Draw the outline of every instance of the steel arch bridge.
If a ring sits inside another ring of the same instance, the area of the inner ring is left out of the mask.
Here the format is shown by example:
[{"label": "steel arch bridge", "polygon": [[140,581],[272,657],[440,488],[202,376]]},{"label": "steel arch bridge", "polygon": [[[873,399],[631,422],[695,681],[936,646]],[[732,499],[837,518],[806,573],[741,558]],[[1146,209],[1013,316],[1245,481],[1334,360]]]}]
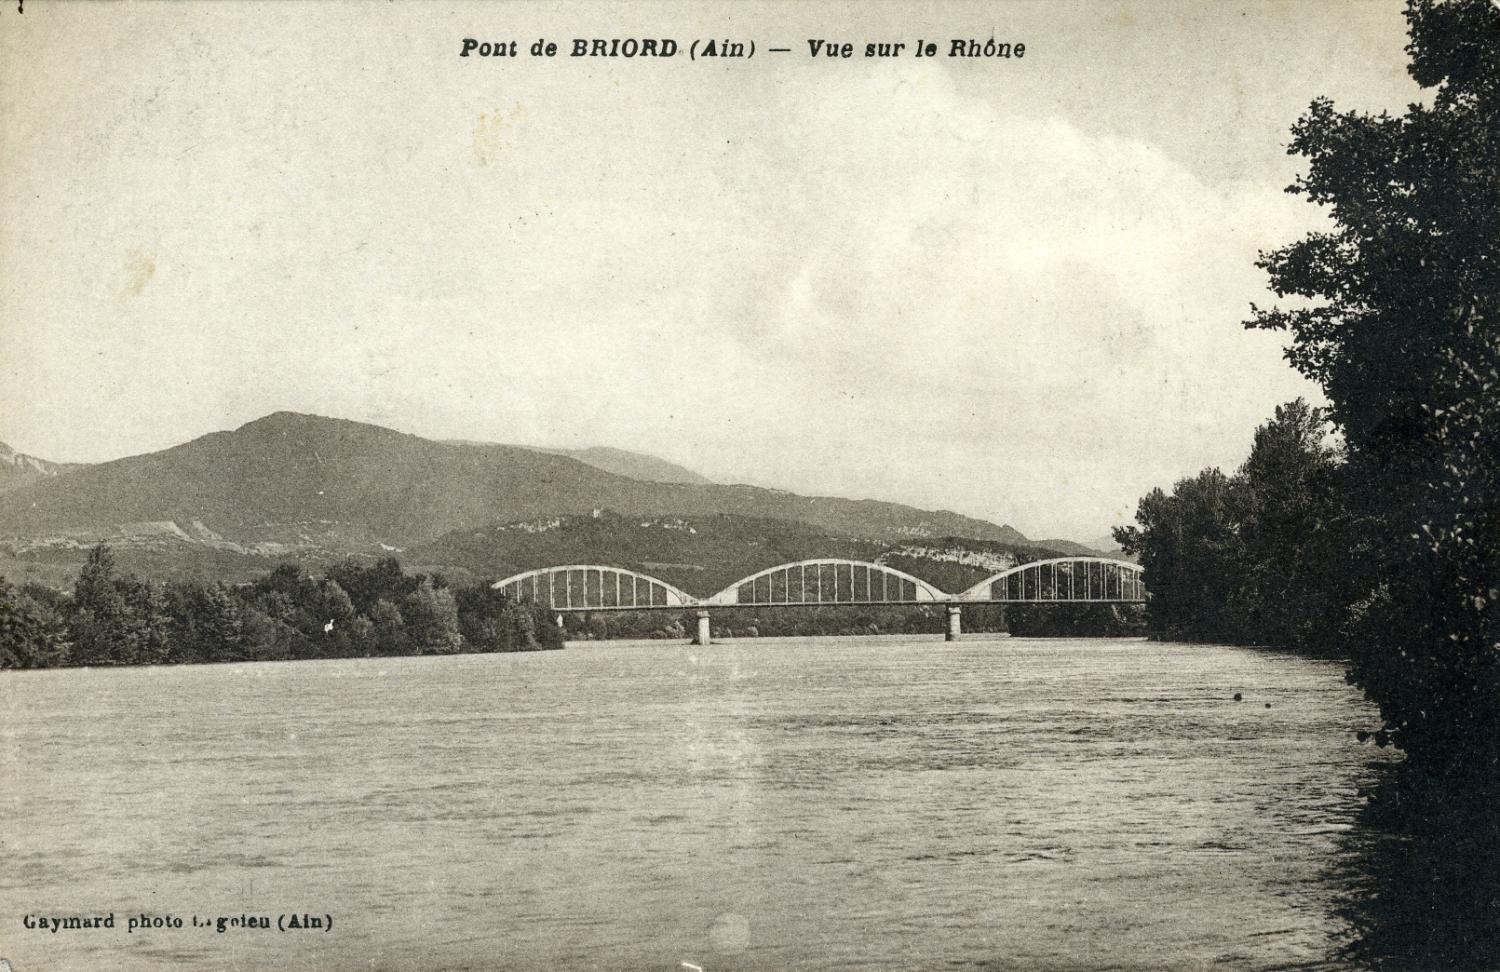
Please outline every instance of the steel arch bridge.
[{"label": "steel arch bridge", "polygon": [[699,603],[694,598],[667,582],[626,569],[599,565],[566,565],[527,571],[494,583],[492,587],[520,600],[528,599],[558,612],[610,610],[637,610],[690,607]]},{"label": "steel arch bridge", "polygon": [[843,559],[824,558],[778,565],[740,580],[705,600],[705,604],[731,606],[799,606],[845,604],[904,604],[946,601],[948,596],[930,584],[911,575],[881,564]]},{"label": "steel arch bridge", "polygon": [[986,603],[1144,603],[1147,595],[1142,579],[1143,569],[1137,564],[1107,558],[1089,557],[1064,557],[1021,564],[991,576],[957,596],[958,601]]},{"label": "steel arch bridge", "polygon": [[624,568],[590,564],[563,565],[527,571],[496,582],[492,587],[519,599],[529,599],[556,612],[577,612],[728,607],[788,607],[833,605],[990,604],[1038,604],[1061,603],[1138,604],[1148,599],[1139,564],[1099,557],[1063,557],[1022,564],[1003,570],[958,594],[947,594],[929,583],[885,564],[845,559],[820,558],[777,565],[740,579],[712,596],[699,599],[658,578]]}]

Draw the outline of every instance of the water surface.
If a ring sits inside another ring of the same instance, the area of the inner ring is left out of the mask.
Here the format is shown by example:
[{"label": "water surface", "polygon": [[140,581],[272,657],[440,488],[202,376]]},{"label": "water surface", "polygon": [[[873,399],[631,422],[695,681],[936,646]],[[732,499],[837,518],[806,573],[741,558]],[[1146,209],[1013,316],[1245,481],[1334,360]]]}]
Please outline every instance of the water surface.
[{"label": "water surface", "polygon": [[[1322,966],[1348,941],[1334,864],[1370,773],[1370,752],[1351,737],[1377,720],[1334,664],[1242,649],[1111,640],[970,639],[956,644],[920,637],[740,641],[700,648],[657,642],[575,645],[556,653],[0,673],[3,868],[0,872],[0,952],[18,972],[45,969],[679,969],[684,961],[709,969],[1097,969]],[[178,915],[333,915],[330,933],[195,929],[38,932],[22,928],[23,914]]]}]

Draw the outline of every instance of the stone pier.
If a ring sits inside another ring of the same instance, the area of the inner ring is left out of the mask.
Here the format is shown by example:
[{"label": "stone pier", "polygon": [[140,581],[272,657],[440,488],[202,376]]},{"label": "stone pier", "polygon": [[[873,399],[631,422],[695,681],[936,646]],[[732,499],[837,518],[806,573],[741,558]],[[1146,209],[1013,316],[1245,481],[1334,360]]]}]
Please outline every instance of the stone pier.
[{"label": "stone pier", "polygon": [[710,614],[705,610],[698,610],[696,617],[696,632],[690,644],[697,645],[709,645],[711,641]]},{"label": "stone pier", "polygon": [[950,642],[958,641],[962,635],[961,608],[958,604],[948,604],[947,609],[947,626],[945,636],[945,641]]}]

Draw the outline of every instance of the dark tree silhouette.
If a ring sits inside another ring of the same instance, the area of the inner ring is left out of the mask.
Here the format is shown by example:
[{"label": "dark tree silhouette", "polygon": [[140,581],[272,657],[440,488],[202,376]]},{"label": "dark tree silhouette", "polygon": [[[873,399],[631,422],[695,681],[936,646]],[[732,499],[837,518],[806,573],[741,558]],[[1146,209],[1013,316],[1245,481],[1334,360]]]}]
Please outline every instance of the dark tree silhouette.
[{"label": "dark tree silhouette", "polygon": [[1291,308],[1256,309],[1248,326],[1288,331],[1288,360],[1324,388],[1349,454],[1341,493],[1364,539],[1367,589],[1355,605],[1350,632],[1353,677],[1380,706],[1387,730],[1398,744],[1439,764],[1494,774],[1500,767],[1500,350],[1500,7],[1489,0],[1412,0],[1408,5],[1410,73],[1431,92],[1431,105],[1414,104],[1401,116],[1338,111],[1328,99],[1317,99],[1295,126],[1289,151],[1307,160],[1308,170],[1289,190],[1326,209],[1334,226],[1261,256],[1277,296],[1298,298]]}]

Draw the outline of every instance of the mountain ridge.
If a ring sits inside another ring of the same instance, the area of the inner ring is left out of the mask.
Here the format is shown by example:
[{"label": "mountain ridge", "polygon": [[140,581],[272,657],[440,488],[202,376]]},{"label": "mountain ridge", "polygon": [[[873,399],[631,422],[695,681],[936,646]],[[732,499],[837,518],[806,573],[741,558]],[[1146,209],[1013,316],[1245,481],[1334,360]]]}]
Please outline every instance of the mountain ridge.
[{"label": "mountain ridge", "polygon": [[0,442],[0,492],[11,490],[39,480],[53,477],[77,468],[79,464],[57,463],[15,451],[5,443]]},{"label": "mountain ridge", "polygon": [[[688,468],[653,455],[605,446],[594,446],[578,449],[570,449],[529,446],[511,446],[542,453],[566,456],[608,472],[645,482],[678,483],[693,485],[712,485],[714,481]],[[444,442],[472,446],[481,446],[497,444],[479,440],[451,439]]]},{"label": "mountain ridge", "polygon": [[159,451],[80,467],[0,493],[0,534],[17,554],[49,545],[73,549],[95,539],[169,547],[187,543],[232,553],[267,557],[308,554],[376,553],[413,546],[458,530],[547,516],[587,514],[605,508],[627,516],[706,516],[720,513],[807,523],[830,535],[875,540],[906,540],[950,536],[1023,544],[1030,542],[1014,528],[942,510],[925,510],[883,501],[811,496],[741,485],[648,482],[611,473],[566,455],[507,445],[445,443],[366,423],[281,411]]},{"label": "mountain ridge", "polygon": [[605,446],[593,446],[581,449],[557,449],[545,450],[573,458],[609,472],[643,481],[697,485],[712,485],[715,481],[678,464],[647,454]]}]

